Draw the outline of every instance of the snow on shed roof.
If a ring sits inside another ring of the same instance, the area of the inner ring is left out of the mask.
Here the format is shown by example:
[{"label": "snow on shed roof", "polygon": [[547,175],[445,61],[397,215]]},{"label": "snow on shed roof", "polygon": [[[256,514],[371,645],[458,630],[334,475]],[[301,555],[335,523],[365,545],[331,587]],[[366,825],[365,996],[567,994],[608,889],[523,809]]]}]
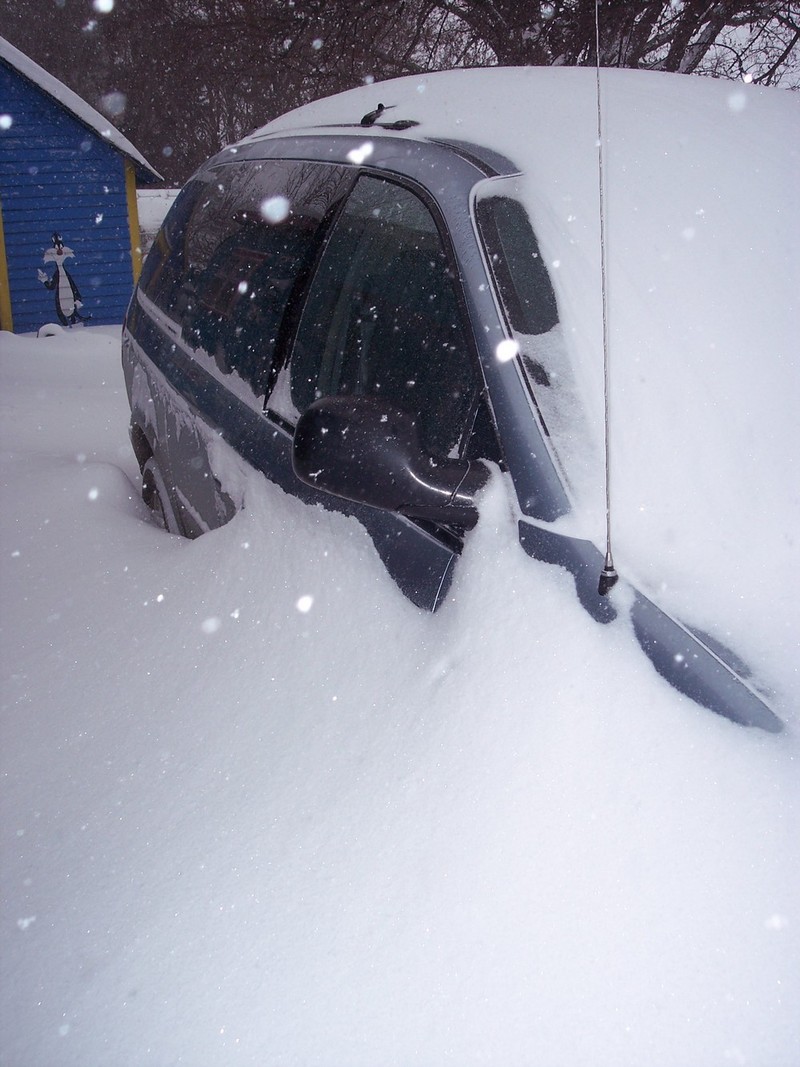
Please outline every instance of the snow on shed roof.
[{"label": "snow on shed roof", "polygon": [[96,132],[105,140],[158,180],[162,180],[162,176],[153,168],[129,140],[122,135],[105,117],[67,86],[45,70],[4,38],[0,36],[0,58],[19,73],[38,87],[71,113],[81,122]]}]

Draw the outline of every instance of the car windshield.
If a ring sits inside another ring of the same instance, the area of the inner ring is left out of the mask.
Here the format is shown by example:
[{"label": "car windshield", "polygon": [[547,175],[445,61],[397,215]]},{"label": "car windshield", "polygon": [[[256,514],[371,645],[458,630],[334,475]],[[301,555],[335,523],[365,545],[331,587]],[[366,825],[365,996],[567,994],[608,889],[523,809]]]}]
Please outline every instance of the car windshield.
[{"label": "car windshield", "polygon": [[484,183],[476,196],[475,217],[489,267],[507,327],[516,347],[512,349],[552,452],[577,503],[588,505],[595,501],[602,484],[602,466],[597,434],[593,433],[580,375],[576,371],[565,337],[564,326],[559,320],[558,303],[545,259],[541,251],[515,179],[498,179]]}]

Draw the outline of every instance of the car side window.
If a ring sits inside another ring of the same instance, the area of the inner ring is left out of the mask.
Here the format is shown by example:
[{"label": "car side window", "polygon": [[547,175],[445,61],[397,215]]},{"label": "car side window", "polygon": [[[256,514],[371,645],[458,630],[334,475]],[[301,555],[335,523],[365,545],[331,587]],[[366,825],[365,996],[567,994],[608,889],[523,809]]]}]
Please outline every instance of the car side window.
[{"label": "car side window", "polygon": [[290,366],[291,406],[300,413],[321,396],[352,394],[376,395],[417,416],[422,443],[432,454],[447,455],[461,447],[475,403],[478,384],[467,330],[457,297],[452,269],[434,219],[426,205],[408,189],[378,178],[361,176],[341,213],[324,249],[298,328]]},{"label": "car side window", "polygon": [[270,226],[259,219],[249,219],[243,211],[235,220],[235,231],[224,237],[205,268],[196,275],[191,305],[184,320],[184,336],[194,348],[201,348],[212,357],[223,374],[235,373],[250,385],[257,396],[264,395],[283,316],[295,280],[307,266],[313,252],[315,227],[306,224],[307,220],[292,215]]},{"label": "car side window", "polygon": [[256,396],[263,397],[268,389],[284,314],[296,285],[306,277],[315,253],[319,234],[326,215],[353,181],[346,168],[306,162],[294,163],[269,161],[221,167],[187,232],[188,272],[183,284],[187,300],[182,322],[186,340],[212,357],[223,374],[235,374],[249,384]]},{"label": "car side window", "polygon": [[177,306],[182,283],[187,270],[186,255],[186,234],[191,217],[206,186],[204,180],[192,179],[184,186],[167,215],[145,260],[139,281],[139,287],[157,307],[172,318],[179,318],[179,313]]},{"label": "car side window", "polygon": [[353,183],[349,169],[334,165],[270,160],[219,165],[195,191],[190,203],[175,215],[170,241],[171,253],[161,276],[145,290],[161,309],[180,323],[183,340],[213,363],[222,375],[237,375],[256,396],[263,398],[268,388],[284,315],[296,283],[303,281],[313,259],[322,225],[331,208]]}]

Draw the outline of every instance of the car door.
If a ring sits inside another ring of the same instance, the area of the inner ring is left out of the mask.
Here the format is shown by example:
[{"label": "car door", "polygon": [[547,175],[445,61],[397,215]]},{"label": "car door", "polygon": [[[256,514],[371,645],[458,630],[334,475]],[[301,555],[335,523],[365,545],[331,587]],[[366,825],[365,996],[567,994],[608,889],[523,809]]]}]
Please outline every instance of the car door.
[{"label": "car door", "polygon": [[[464,311],[451,258],[434,211],[416,192],[382,176],[361,174],[327,238],[302,309],[288,361],[279,374],[266,408],[269,417],[290,431],[301,414],[318,398],[337,395],[376,396],[414,416],[423,448],[433,457],[452,458],[475,452],[475,441],[482,440],[480,451],[488,455],[496,446],[485,431],[486,421],[472,336]],[[323,495],[325,503],[356,514],[369,531],[390,573],[409,597],[423,607],[436,608],[449,584],[454,560],[460,552],[463,530],[426,521],[408,518]],[[298,486],[299,494],[312,492]]]},{"label": "car door", "polygon": [[280,363],[287,310],[300,292],[335,206],[353,182],[351,170],[342,166],[272,160],[215,163],[193,180],[159,237],[160,244],[149,257],[128,325],[145,358],[140,362],[149,380],[134,392],[148,398],[136,406],[154,430],[147,435],[169,487],[175,513],[184,533],[194,536],[229,520],[234,505],[215,471],[212,454],[219,436],[266,473],[279,464],[264,415],[264,400]]}]

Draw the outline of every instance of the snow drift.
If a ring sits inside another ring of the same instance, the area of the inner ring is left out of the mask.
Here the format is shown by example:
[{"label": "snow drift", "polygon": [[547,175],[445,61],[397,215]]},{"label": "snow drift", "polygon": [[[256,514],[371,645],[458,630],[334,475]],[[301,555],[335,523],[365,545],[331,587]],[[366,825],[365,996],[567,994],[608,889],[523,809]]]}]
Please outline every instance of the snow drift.
[{"label": "snow drift", "polygon": [[[687,87],[660,113],[643,80],[625,75],[615,101],[637,116],[626,167],[638,168],[643,188],[658,180],[657,143],[685,146],[686,166],[721,159],[704,204],[664,186],[662,216],[622,228],[635,250],[625,287],[633,296],[614,325],[628,415],[614,422],[622,458],[634,451],[647,461],[617,486],[626,561],[676,606],[712,623],[756,668],[788,728],[780,737],[743,729],[684,700],[657,677],[624,625],[598,627],[578,605],[570,577],[526,556],[517,542],[506,483],[494,476],[444,608],[429,617],[402,599],[356,521],[302,505],[237,465],[244,506],[231,523],[191,543],[154,528],[139,498],[115,331],[88,328],[38,340],[0,335],[2,514],[2,1048],[2,1064],[436,1064],[657,1065],[750,1063],[789,1067],[800,1059],[800,783],[798,777],[798,496],[794,293],[784,245],[800,216],[728,178],[728,119],[751,123],[754,156],[740,165],[778,187],[789,169],[769,156],[794,131],[782,102],[767,122],[751,88],[709,86],[720,103],[719,124],[693,108]],[[596,345],[574,281],[589,262],[594,221],[582,221],[587,238],[555,245],[560,228],[571,234],[557,197],[537,222],[563,268],[558,296]],[[693,297],[676,309],[671,283],[696,273]],[[728,285],[736,315],[731,322],[708,301]],[[677,457],[663,426],[680,426],[687,450]],[[737,232],[713,220],[723,198]],[[467,91],[448,104],[470,115]]]}]

